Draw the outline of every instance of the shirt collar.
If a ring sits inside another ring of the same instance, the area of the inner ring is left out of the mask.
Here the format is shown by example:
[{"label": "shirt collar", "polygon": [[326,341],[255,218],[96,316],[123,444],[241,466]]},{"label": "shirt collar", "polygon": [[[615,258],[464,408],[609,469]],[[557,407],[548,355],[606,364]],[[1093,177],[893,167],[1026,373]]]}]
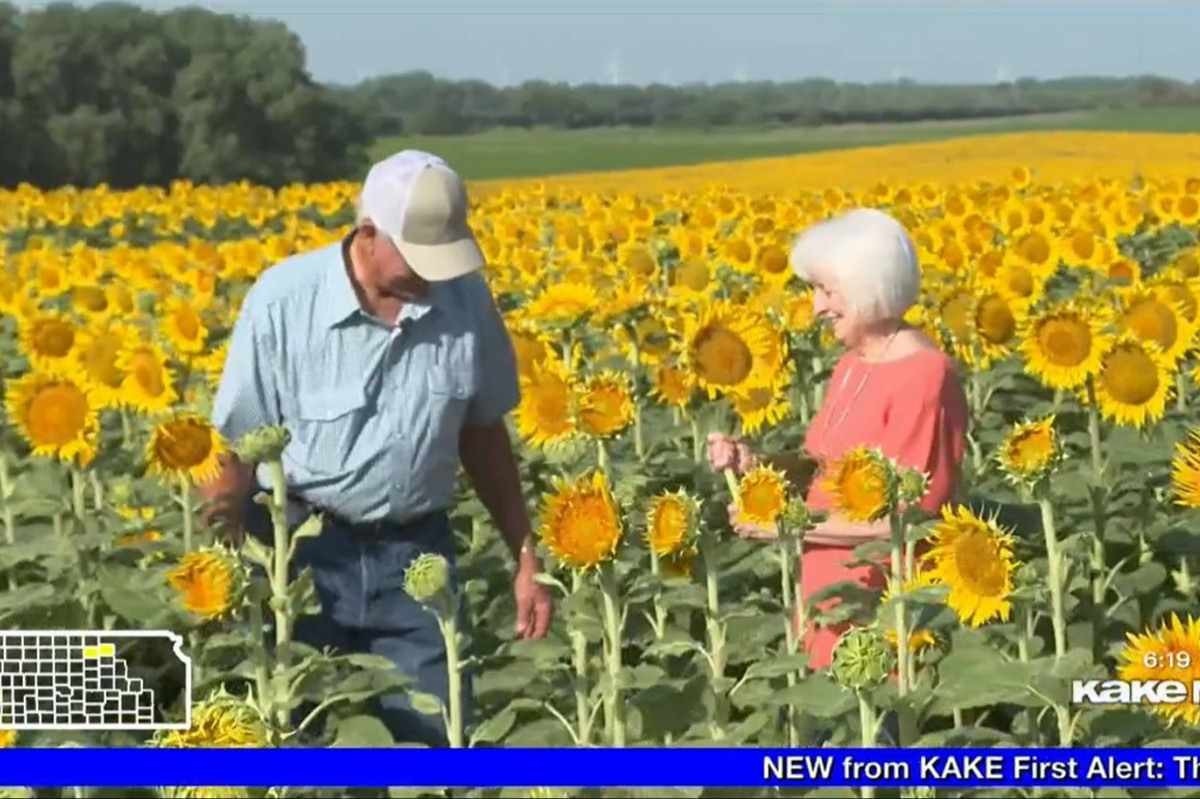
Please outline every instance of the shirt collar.
[{"label": "shirt collar", "polygon": [[[332,259],[321,286],[320,302],[326,327],[332,328],[363,311],[347,271],[349,259],[348,248],[354,234],[352,232],[340,242],[337,259]],[[439,283],[431,283],[425,297],[409,301],[403,305],[397,322],[409,319],[416,320],[426,315],[429,311],[445,307],[444,287]]]}]

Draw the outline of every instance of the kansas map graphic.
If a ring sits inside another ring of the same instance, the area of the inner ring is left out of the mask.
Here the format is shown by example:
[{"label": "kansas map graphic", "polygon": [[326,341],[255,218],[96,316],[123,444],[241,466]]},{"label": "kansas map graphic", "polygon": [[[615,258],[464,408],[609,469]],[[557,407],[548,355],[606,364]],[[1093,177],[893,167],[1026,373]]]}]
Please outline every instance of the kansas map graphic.
[{"label": "kansas map graphic", "polygon": [[[0,630],[0,729],[186,729],[190,726],[191,694],[191,660],[182,651],[182,637],[166,631]],[[144,678],[133,675],[124,653],[133,646],[162,648],[163,657],[157,659],[183,671],[171,680],[184,688],[184,719],[167,719],[154,685],[147,685]]]}]

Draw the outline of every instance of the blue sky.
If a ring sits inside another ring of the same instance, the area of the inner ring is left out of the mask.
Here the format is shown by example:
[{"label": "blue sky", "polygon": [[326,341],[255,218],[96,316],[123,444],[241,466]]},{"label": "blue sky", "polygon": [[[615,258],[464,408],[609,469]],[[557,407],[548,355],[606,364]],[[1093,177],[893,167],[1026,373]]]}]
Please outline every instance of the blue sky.
[{"label": "blue sky", "polygon": [[[1044,78],[1080,75],[1121,76],[1152,73],[1191,81],[1200,80],[1200,63],[1195,56],[1200,29],[1200,2],[1015,1],[891,2],[654,0],[474,2],[451,0],[210,0],[193,3],[210,9],[284,21],[305,43],[311,72],[317,80],[347,83],[375,75],[421,68],[448,78],[479,78],[504,86],[535,78],[570,82],[630,83],[823,78],[847,81],[886,81],[904,77],[926,82],[989,82],[1026,76]],[[168,0],[146,0],[138,4],[153,10],[185,5]],[[17,1],[26,7],[45,4]]]}]

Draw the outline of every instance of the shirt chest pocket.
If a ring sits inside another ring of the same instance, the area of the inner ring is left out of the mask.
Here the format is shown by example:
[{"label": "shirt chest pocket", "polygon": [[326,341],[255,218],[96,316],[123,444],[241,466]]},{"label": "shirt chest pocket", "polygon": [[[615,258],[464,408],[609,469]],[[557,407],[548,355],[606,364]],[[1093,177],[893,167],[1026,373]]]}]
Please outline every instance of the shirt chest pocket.
[{"label": "shirt chest pocket", "polygon": [[371,454],[367,450],[370,436],[364,434],[372,416],[362,385],[352,384],[302,392],[295,397],[295,419],[291,427],[293,441],[288,450],[289,457],[314,474],[332,475],[348,471]]},{"label": "shirt chest pocket", "polygon": [[467,414],[469,404],[474,391],[473,375],[466,369],[460,367],[432,369],[427,376],[429,422],[432,441],[443,445],[449,442],[452,446],[452,450],[456,452],[458,436]]}]

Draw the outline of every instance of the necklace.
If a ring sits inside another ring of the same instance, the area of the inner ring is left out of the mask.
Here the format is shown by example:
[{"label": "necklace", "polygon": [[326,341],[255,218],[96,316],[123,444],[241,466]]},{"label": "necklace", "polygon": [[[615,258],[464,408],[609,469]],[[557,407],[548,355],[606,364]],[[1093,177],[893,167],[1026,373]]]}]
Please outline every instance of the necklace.
[{"label": "necklace", "polygon": [[[868,366],[856,389],[844,406],[835,423],[832,418],[832,414],[826,417],[826,421],[822,428],[822,439],[827,435],[831,427],[840,427],[862,393],[872,374],[872,369]],[[900,331],[899,325],[889,337],[880,354],[881,358],[888,353],[893,340]],[[848,365],[839,386],[839,395],[843,392],[849,381],[852,367]]]}]

